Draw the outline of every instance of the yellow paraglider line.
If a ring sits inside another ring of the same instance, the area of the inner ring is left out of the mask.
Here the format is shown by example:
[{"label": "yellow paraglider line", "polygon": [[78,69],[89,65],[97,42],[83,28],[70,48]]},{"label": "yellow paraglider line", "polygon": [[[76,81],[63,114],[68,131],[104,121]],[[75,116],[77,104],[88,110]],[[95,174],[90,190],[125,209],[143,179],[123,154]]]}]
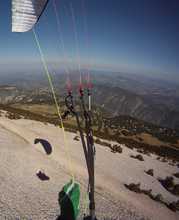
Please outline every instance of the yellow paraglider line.
[{"label": "yellow paraglider line", "polygon": [[67,144],[67,140],[64,125],[63,120],[61,115],[60,106],[59,106],[55,92],[54,86],[53,85],[51,76],[45,59],[40,43],[37,35],[35,31],[35,29],[33,29],[33,33],[35,41],[39,51],[41,59],[45,72],[46,75],[48,79],[49,84],[53,97],[57,113],[60,120],[60,123],[59,128],[63,129],[62,130],[64,140],[64,144],[67,157],[68,161],[68,165],[73,182],[74,182],[75,176],[74,178],[74,173],[72,167],[72,163],[70,153],[69,146]]}]

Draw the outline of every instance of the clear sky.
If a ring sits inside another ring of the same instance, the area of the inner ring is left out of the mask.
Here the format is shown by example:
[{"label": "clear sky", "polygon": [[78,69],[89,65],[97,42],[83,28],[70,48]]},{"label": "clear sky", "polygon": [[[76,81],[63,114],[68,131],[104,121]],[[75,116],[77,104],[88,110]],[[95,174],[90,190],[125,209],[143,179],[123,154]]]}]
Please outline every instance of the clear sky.
[{"label": "clear sky", "polygon": [[[73,5],[76,21],[76,26],[78,34],[79,51],[81,59],[81,63],[84,68],[89,62],[92,69],[96,69],[123,71],[134,73],[155,74],[171,74],[172,77],[179,75],[179,0],[56,0],[62,25],[61,28],[65,44],[66,55],[74,61],[76,58],[74,34],[70,9],[70,4]],[[2,0],[0,8],[0,72],[7,70],[16,71],[20,68],[27,68],[29,72],[40,59],[33,37],[32,32],[24,33],[11,33],[11,0]],[[62,49],[59,45],[59,36],[57,31],[56,20],[52,4],[52,0],[49,0],[49,4],[39,22],[36,26],[36,30],[39,37],[47,60],[52,63],[53,62],[57,65],[62,65],[63,56]],[[88,33],[86,36],[84,22],[86,16]],[[83,1],[85,6],[83,8]],[[87,44],[87,37],[89,43]]]}]

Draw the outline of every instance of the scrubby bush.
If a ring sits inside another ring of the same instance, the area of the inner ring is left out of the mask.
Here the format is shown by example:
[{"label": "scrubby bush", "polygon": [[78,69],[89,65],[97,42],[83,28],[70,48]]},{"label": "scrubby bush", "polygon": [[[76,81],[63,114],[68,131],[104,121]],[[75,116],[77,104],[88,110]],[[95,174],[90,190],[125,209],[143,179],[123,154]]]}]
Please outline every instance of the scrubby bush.
[{"label": "scrubby bush", "polygon": [[173,175],[177,178],[179,178],[179,172],[177,173],[176,173]]},{"label": "scrubby bush", "polygon": [[135,192],[136,193],[140,193],[140,194],[142,193],[148,196],[153,200],[160,203],[165,205],[166,206],[171,210],[175,212],[178,211],[179,211],[179,199],[177,202],[173,202],[169,203],[165,202],[163,196],[160,194],[154,195],[153,196],[152,191],[151,189],[147,190],[141,189],[140,187],[140,183],[134,184],[136,183],[130,183],[132,184],[127,185],[129,184],[124,184],[125,187],[131,191]]},{"label": "scrubby bush", "polygon": [[134,184],[136,183],[130,183],[129,185],[125,184],[124,184],[126,188],[127,188],[131,191],[138,193],[141,193],[140,184],[141,183]]},{"label": "scrubby bush", "polygon": [[15,120],[23,118],[18,114],[16,113],[7,112],[5,116],[10,119]]},{"label": "scrubby bush", "polygon": [[164,162],[168,162],[167,159],[168,158],[163,157],[161,161]]},{"label": "scrubby bush", "polygon": [[159,179],[159,181],[162,185],[162,186],[168,190],[169,191],[171,191],[173,188],[175,184],[174,183],[174,178],[171,176],[169,176],[164,179]]},{"label": "scrubby bush", "polygon": [[153,200],[160,202],[164,200],[162,195],[160,194],[155,195],[157,196],[153,196]]},{"label": "scrubby bush", "polygon": [[103,141],[98,138],[94,140],[96,144],[97,144],[111,148],[111,144],[107,142]]},{"label": "scrubby bush", "polygon": [[78,141],[80,140],[79,137],[80,136],[75,136],[73,139],[73,140]]},{"label": "scrubby bush", "polygon": [[142,155],[139,154],[135,156],[133,155],[129,156],[132,158],[137,159],[140,161],[144,161],[144,159]]},{"label": "scrubby bush", "polygon": [[111,152],[115,153],[119,152],[117,153],[122,153],[122,147],[119,145],[115,145],[117,144],[111,146]]},{"label": "scrubby bush", "polygon": [[173,211],[175,211],[173,212],[179,211],[179,199],[177,202],[173,202],[168,204],[167,207]]},{"label": "scrubby bush", "polygon": [[178,195],[179,197],[179,184],[176,184],[173,189],[173,194]]},{"label": "scrubby bush", "polygon": [[148,169],[150,170],[145,171],[145,173],[151,176],[154,176],[154,170],[152,169]]},{"label": "scrubby bush", "polygon": [[159,179],[159,181],[164,188],[168,191],[175,195],[179,195],[179,184],[175,184],[174,179],[172,176],[168,176],[170,177],[166,177],[165,179]]}]

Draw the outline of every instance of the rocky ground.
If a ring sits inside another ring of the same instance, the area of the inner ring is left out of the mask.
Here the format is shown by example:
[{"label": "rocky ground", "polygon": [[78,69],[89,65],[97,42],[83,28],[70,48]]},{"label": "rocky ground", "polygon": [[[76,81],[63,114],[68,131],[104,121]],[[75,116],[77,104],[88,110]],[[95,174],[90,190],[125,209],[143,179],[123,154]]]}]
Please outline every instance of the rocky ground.
[{"label": "rocky ground", "polygon": [[[70,157],[71,165],[74,174],[81,187],[82,196],[81,201],[81,209],[80,220],[87,209],[86,190],[87,176],[82,147],[79,141],[73,139],[77,135],[73,133],[67,133],[68,149],[64,147],[62,131],[58,127],[30,120],[21,119],[17,120],[10,120],[2,115],[0,118],[0,213],[0,219],[31,219],[35,220],[48,219],[56,219],[60,212],[60,208],[58,202],[58,195],[64,184],[70,180],[69,164],[67,158]],[[158,178],[164,178],[178,172],[177,164],[171,164],[171,162],[164,162],[157,160],[157,156],[153,155],[142,155],[144,162],[130,157],[138,153],[122,145],[122,153],[112,153],[109,148],[96,144],[96,201],[97,215],[100,220],[104,218],[111,220],[147,219],[156,220],[160,219],[169,220],[167,219],[176,220],[179,216],[179,212],[173,212],[164,205],[150,199],[148,196],[129,191],[123,184],[140,183],[143,189],[151,189],[154,195],[161,194],[163,198],[166,202],[178,201],[179,197],[172,194],[163,187],[158,180]],[[35,138],[40,138],[48,141],[52,147],[52,154],[47,155],[40,143],[34,144]],[[36,175],[37,170],[41,169],[51,178],[47,181],[41,181]],[[149,169],[154,169],[154,174],[152,177],[144,172]],[[174,177],[175,183],[179,183],[179,179]]]}]

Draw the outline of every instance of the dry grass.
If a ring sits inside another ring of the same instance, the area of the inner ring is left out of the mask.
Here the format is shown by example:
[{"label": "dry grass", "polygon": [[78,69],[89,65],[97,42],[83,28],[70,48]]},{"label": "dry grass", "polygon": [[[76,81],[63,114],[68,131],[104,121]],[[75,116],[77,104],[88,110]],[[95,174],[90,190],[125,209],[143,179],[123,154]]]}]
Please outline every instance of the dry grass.
[{"label": "dry grass", "polygon": [[12,105],[12,107],[24,110],[29,111],[33,113],[41,114],[52,115],[56,114],[56,110],[54,105],[42,104],[43,105],[39,104],[16,104]]},{"label": "dry grass", "polygon": [[145,133],[141,133],[143,134],[137,135],[143,139],[143,143],[144,142],[148,144],[156,146],[167,145],[167,143],[161,141],[157,138],[152,136],[152,135]]}]

